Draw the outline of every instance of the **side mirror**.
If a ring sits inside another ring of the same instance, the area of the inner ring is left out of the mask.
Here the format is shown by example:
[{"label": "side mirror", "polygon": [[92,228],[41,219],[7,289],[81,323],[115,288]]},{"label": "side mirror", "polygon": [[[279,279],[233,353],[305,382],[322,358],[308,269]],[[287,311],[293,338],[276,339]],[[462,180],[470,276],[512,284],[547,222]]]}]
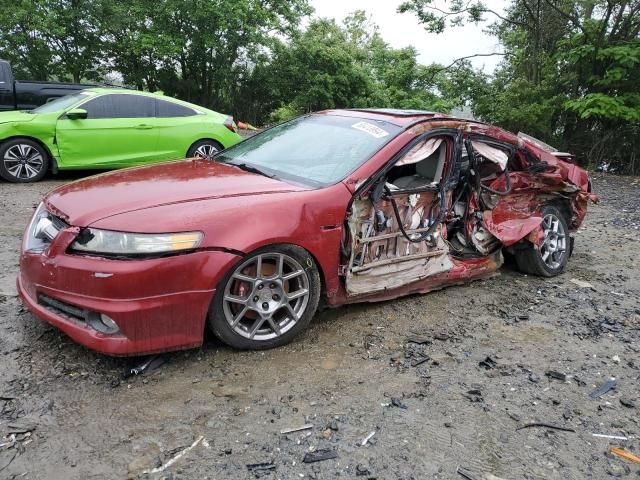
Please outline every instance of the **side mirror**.
[{"label": "side mirror", "polygon": [[86,119],[88,115],[87,111],[83,109],[79,108],[78,108],[70,110],[66,114],[67,118],[73,120]]}]

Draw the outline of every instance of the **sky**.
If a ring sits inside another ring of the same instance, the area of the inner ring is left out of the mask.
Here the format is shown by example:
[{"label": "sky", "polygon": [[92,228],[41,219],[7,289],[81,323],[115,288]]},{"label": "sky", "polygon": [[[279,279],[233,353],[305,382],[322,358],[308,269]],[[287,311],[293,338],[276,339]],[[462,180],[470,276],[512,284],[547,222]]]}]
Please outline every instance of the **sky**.
[{"label": "sky", "polygon": [[[457,58],[474,54],[500,52],[500,46],[496,38],[482,32],[486,25],[466,25],[462,27],[448,28],[441,34],[432,34],[425,31],[414,14],[408,13],[400,14],[395,11],[402,0],[310,0],[311,5],[315,8],[315,16],[334,18],[340,23],[349,13],[359,9],[365,10],[373,22],[379,26],[382,38],[394,48],[400,48],[412,45],[419,51],[419,61],[424,64],[435,62],[447,65]],[[490,74],[503,57],[495,56],[470,59],[475,68],[481,68]],[[505,0],[485,0],[486,6],[500,13],[504,11]],[[486,19],[494,19],[487,14]]]}]

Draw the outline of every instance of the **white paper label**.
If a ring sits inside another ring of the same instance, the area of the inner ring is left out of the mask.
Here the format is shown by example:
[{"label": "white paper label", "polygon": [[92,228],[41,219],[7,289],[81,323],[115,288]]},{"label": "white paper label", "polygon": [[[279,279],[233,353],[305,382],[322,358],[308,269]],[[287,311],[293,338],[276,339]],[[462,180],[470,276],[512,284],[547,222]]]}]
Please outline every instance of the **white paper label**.
[{"label": "white paper label", "polygon": [[362,121],[352,125],[352,128],[354,128],[367,133],[376,138],[382,138],[390,134],[381,128],[377,126],[367,122]]}]

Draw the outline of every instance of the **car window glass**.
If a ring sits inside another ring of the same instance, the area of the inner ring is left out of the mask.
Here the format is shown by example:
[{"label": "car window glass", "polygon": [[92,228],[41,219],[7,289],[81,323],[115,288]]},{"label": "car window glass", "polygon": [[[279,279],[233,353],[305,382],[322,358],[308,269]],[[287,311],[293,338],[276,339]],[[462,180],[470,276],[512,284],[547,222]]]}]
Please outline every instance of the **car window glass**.
[{"label": "car window glass", "polygon": [[88,92],[80,92],[73,94],[67,95],[53,100],[32,110],[31,109],[31,113],[48,113],[60,111],[60,112],[64,110],[68,107],[86,98],[92,94]]},{"label": "car window glass", "polygon": [[139,95],[125,94],[106,94],[91,100],[78,107],[87,111],[87,119],[93,119],[116,118],[145,118],[154,116],[155,99]]},{"label": "car window glass", "polygon": [[192,116],[197,114],[197,112],[191,108],[178,104],[162,100],[156,100],[156,117],[179,117]]},{"label": "car window glass", "polygon": [[330,115],[313,115],[298,118],[267,130],[224,151],[216,160],[236,164],[245,164],[259,168],[264,167],[266,171],[284,179],[290,178],[313,185],[329,185],[341,180],[361,165],[384,145],[401,131],[400,127],[381,121]]}]

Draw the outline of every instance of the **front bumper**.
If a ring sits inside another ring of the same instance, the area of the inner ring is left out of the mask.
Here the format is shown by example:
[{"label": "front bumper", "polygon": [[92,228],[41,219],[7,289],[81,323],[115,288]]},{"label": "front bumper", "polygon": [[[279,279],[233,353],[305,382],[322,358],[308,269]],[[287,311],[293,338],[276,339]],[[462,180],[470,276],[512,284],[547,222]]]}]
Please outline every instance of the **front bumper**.
[{"label": "front bumper", "polygon": [[[70,229],[61,232],[45,253],[21,253],[20,271],[17,281],[18,291],[25,305],[33,314],[63,331],[76,342],[101,353],[117,356],[137,355],[197,347],[202,344],[206,318],[217,284],[227,270],[238,260],[238,256],[222,251],[199,251],[187,254],[161,258],[134,260],[119,260],[67,254],[66,248],[76,235]],[[60,313],[39,300],[39,294],[81,309],[107,315],[117,323],[120,332],[111,335],[99,332],[88,323]]]}]

